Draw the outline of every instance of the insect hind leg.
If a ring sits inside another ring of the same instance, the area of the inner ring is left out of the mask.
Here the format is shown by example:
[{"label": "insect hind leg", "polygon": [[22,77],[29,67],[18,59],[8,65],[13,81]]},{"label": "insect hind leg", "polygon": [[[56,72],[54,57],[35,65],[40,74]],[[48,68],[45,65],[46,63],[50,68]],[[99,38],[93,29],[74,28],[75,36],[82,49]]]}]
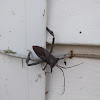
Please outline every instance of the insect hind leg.
[{"label": "insect hind leg", "polygon": [[41,70],[45,70],[47,66],[47,63],[46,66]]},{"label": "insect hind leg", "polygon": [[31,54],[31,50],[28,54],[26,61],[26,64],[29,66],[36,65],[42,63],[44,61],[40,61],[29,64],[30,59],[31,60],[30,56]]},{"label": "insect hind leg", "polygon": [[51,31],[47,26],[46,29],[53,37],[51,46],[50,51],[50,53],[52,53],[55,41],[55,39],[53,31]]}]

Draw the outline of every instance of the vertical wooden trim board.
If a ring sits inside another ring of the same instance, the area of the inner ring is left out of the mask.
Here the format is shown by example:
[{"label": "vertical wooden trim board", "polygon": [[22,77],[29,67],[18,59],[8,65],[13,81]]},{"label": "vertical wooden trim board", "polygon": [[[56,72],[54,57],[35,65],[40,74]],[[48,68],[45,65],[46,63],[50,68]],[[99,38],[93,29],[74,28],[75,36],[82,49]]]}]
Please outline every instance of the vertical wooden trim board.
[{"label": "vertical wooden trim board", "polygon": [[40,1],[42,0],[10,0],[6,1],[4,0],[0,2],[0,35],[0,48],[1,50],[5,50],[9,48],[10,49],[13,51],[19,53],[17,54],[27,55],[27,50],[31,50],[33,53],[32,46],[34,45],[38,45],[44,47],[45,47],[46,39],[46,1],[44,0]]},{"label": "vertical wooden trim board", "polygon": [[[1,0],[0,3],[0,49],[1,51],[10,49],[18,54],[15,55],[24,55],[26,57],[28,53],[28,50],[31,50],[33,55],[35,55],[32,49],[33,44],[34,45],[38,45],[41,46],[45,48],[46,44],[46,0]],[[27,66],[26,62],[24,59],[12,57],[6,55],[0,54],[0,100],[45,100],[45,74],[42,70],[41,68],[41,64],[33,66]],[[36,56],[33,56],[34,60],[36,59]]]}]

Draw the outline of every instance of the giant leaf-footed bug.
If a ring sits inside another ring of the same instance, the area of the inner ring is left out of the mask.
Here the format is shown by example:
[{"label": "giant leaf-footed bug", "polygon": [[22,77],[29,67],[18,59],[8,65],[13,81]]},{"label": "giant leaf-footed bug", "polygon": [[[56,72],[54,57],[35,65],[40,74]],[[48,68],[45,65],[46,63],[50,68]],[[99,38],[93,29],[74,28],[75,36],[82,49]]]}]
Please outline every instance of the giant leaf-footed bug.
[{"label": "giant leaf-footed bug", "polygon": [[[54,46],[55,39],[53,31],[52,31],[48,28],[46,26],[46,30],[53,36],[51,47],[50,52],[49,52],[45,49],[39,46],[34,46],[32,47],[37,56],[41,59],[41,61],[35,62],[31,64],[29,64],[29,60],[32,60],[30,58],[31,52],[32,51],[30,51],[26,60],[27,65],[30,66],[39,64],[43,62],[46,62],[47,63],[45,67],[42,69],[45,70],[48,64],[49,66],[50,64],[51,72],[52,74],[52,70],[54,66],[58,67],[62,72],[63,73],[64,81],[64,87],[63,94],[65,91],[65,78],[64,71],[61,69],[65,69],[74,67],[79,65],[83,63],[83,62],[79,64],[72,66],[66,68],[58,65],[57,62],[62,59],[65,59],[65,55],[63,58],[57,58],[55,57],[51,54]],[[65,64],[67,63],[65,62],[64,62]]]}]

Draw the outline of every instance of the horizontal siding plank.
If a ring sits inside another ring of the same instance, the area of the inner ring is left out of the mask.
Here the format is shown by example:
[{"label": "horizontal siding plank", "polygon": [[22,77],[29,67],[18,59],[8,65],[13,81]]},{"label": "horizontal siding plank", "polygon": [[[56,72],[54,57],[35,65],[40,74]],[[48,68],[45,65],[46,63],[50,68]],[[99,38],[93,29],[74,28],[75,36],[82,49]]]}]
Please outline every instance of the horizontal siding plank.
[{"label": "horizontal siding plank", "polygon": [[[48,22],[48,27],[54,32],[56,39],[56,44],[63,44],[84,45],[100,45],[100,13],[100,1],[98,0],[49,0],[48,3],[48,18],[47,16]],[[48,37],[47,42],[51,43],[50,35],[48,35]]]}]

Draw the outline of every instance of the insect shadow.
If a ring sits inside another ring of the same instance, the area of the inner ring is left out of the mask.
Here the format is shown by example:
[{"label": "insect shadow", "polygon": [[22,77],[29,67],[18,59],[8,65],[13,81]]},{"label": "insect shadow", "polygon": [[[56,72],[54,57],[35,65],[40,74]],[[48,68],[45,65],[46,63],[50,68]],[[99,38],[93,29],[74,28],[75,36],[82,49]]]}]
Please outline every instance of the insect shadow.
[{"label": "insect shadow", "polygon": [[[52,70],[54,66],[55,66],[61,70],[63,74],[64,80],[64,85],[63,94],[65,91],[65,77],[63,69],[66,69],[74,67],[79,65],[83,63],[83,62],[79,64],[73,66],[67,67],[63,67],[57,64],[58,61],[62,59],[65,59],[65,56],[61,58],[57,58],[51,54],[53,50],[55,39],[55,37],[53,31],[52,31],[48,28],[46,26],[46,30],[53,36],[52,41],[51,47],[49,52],[45,49],[42,47],[38,46],[34,46],[32,47],[37,56],[41,59],[41,61],[35,62],[30,64],[29,61],[30,59],[31,61],[30,54],[31,56],[31,51],[29,52],[26,60],[27,65],[30,66],[39,64],[43,62],[46,62],[46,64],[44,68],[41,70],[45,70],[48,64],[49,66],[50,64],[51,72],[52,74]],[[66,65],[65,61],[64,62]]]}]

